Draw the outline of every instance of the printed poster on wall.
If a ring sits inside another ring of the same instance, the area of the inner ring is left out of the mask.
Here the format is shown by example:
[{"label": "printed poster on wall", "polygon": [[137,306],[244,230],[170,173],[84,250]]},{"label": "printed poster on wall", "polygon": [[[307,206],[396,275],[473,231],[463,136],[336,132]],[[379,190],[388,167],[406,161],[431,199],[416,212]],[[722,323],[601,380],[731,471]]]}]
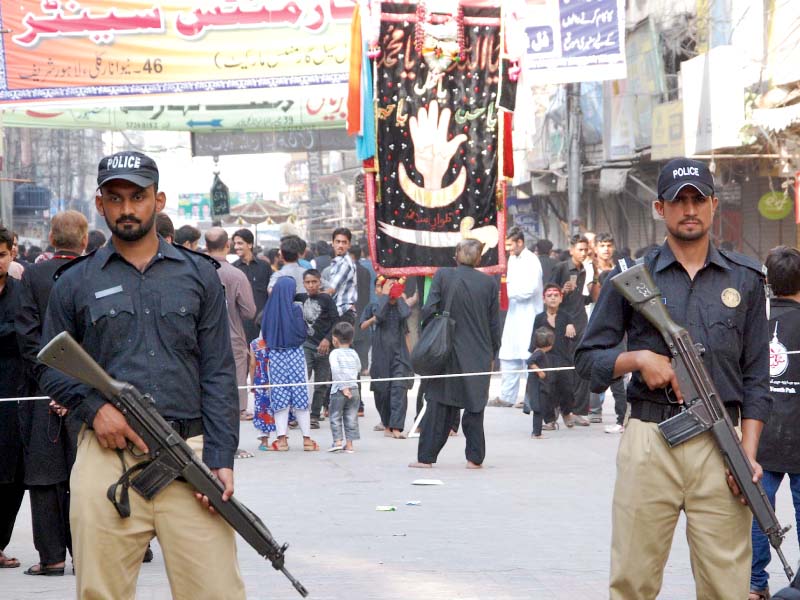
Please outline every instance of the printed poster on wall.
[{"label": "printed poster on wall", "polygon": [[350,24],[355,0],[269,0],[207,0],[194,2],[171,0],[0,0],[0,22],[5,33],[2,40],[2,71],[0,75],[0,102],[39,101],[168,93],[199,92],[346,83]]},{"label": "printed poster on wall", "polygon": [[[505,267],[503,195],[498,168],[503,117],[498,108],[498,98],[501,93],[500,7],[472,6],[462,2],[463,30],[454,15],[440,15],[417,25],[416,3],[383,2],[380,29],[381,55],[377,60],[377,198],[368,204],[368,225],[375,259],[382,273],[393,275],[432,274],[438,267],[455,265],[454,253],[457,242],[468,236],[485,242],[481,266],[490,272],[503,272]],[[459,60],[458,40],[463,34],[463,60]],[[425,38],[415,44],[417,35]]]}]

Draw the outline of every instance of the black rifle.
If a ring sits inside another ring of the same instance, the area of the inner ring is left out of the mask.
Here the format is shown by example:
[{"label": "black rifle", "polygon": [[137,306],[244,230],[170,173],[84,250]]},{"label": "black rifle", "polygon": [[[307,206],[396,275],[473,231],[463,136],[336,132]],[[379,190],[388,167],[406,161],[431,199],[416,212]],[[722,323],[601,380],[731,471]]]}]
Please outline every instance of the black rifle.
[{"label": "black rifle", "polygon": [[[306,597],[308,593],[304,586],[290,574],[283,564],[288,543],[280,547],[263,522],[234,496],[223,502],[224,486],[179,435],[157,411],[151,397],[142,394],[131,384],[114,380],[96,362],[66,331],[53,338],[37,355],[41,362],[66,374],[97,390],[123,414],[131,427],[144,441],[149,451],[149,460],[136,465],[137,474],[130,481],[130,485],[145,498],[151,499],[178,477],[182,477],[198,492],[208,497],[210,505],[261,555],[271,561],[273,567],[283,573],[302,596]],[[117,505],[114,485],[109,491],[109,499]]]},{"label": "black rifle", "polygon": [[730,472],[734,478],[757,522],[781,560],[785,572],[789,579],[793,580],[793,573],[780,548],[783,538],[790,527],[782,528],[761,484],[752,482],[754,472],[751,463],[744,452],[738,435],[701,358],[701,349],[696,346],[687,330],[674,322],[667,311],[660,293],[644,264],[637,264],[612,278],[613,285],[662,335],[670,351],[677,380],[684,399],[683,410],[677,415],[659,424],[659,429],[669,445],[673,447],[702,433],[710,430]]}]

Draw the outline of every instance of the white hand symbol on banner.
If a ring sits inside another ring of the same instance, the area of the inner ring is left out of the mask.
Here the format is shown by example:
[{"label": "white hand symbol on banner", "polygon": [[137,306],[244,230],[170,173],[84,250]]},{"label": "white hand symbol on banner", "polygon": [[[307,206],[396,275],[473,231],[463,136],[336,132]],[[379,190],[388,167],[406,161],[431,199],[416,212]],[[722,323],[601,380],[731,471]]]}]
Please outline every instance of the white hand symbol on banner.
[{"label": "white hand symbol on banner", "polygon": [[401,189],[416,203],[429,208],[439,208],[451,204],[464,190],[466,183],[466,172],[463,166],[459,167],[459,172],[454,182],[446,187],[442,188],[442,179],[448,168],[451,160],[460,145],[468,139],[465,134],[459,134],[448,140],[448,130],[452,111],[445,107],[440,113],[438,102],[433,100],[429,109],[421,106],[416,117],[410,117],[409,126],[414,147],[414,158],[416,171],[423,177],[424,187],[420,187],[410,179],[403,164],[399,164],[399,177]]}]

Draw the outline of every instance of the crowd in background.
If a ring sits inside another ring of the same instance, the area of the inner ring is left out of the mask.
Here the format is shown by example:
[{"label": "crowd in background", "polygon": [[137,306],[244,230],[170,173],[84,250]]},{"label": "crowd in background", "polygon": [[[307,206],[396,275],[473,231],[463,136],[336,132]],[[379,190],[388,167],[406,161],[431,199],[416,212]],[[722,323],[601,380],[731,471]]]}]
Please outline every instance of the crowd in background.
[{"label": "crowd in background", "polygon": [[[370,387],[379,418],[371,429],[393,439],[407,438],[407,394],[414,384],[410,353],[418,337],[426,286],[425,277],[385,278],[376,274],[364,239],[354,244],[349,229],[337,229],[330,239],[307,243],[290,225],[284,228],[277,248],[259,248],[251,230],[242,227],[231,235],[220,226],[203,231],[189,224],[176,229],[167,215],[157,214],[156,228],[163,240],[212,257],[219,263],[218,275],[225,288],[232,350],[235,357],[241,421],[252,421],[259,451],[289,451],[290,429],[300,429],[303,451],[321,449],[311,432],[330,419],[331,441],[328,452],[354,452],[359,435],[358,417],[364,416],[362,377],[370,375]],[[586,382],[573,373],[573,353],[605,278],[620,258],[630,258],[629,249],[617,249],[610,234],[583,233],[572,238],[568,249],[558,250],[546,239],[526,243],[523,232],[513,227],[507,235],[508,275],[498,279],[503,338],[493,364],[504,372],[500,396],[487,402],[489,406],[516,407],[533,414],[533,439],[558,428],[558,416],[568,428],[602,422],[603,395],[590,394]],[[52,477],[45,477],[44,491],[31,493],[35,542],[42,561],[31,569],[63,568],[66,550],[70,547],[66,491],[76,434],[72,415],[56,404],[44,402],[44,409],[31,402],[21,430],[10,443],[19,451],[5,453],[21,489],[37,490],[36,443],[29,438],[46,431],[62,440],[57,449],[60,470]],[[81,214],[68,210],[54,217],[48,245],[18,246],[14,233],[7,273],[10,278],[39,277],[42,263],[50,263],[46,276],[51,278],[56,265],[94,251],[108,242],[101,230],[90,231]],[[623,381],[612,386],[617,421],[605,427],[608,433],[622,433],[626,407]],[[443,421],[446,434],[456,435],[459,423],[458,410]],[[416,416],[422,411],[427,386],[422,384],[417,395]],[[6,528],[9,540],[16,511],[6,511]],[[252,458],[252,453],[240,448],[236,458]],[[642,256],[650,248],[642,248],[634,256]],[[16,395],[8,385],[5,396]],[[530,378],[527,369],[538,369]],[[256,386],[249,395],[245,386]],[[0,555],[5,563],[14,559]],[[9,542],[0,538],[0,548]],[[26,393],[37,393],[34,385]]]}]

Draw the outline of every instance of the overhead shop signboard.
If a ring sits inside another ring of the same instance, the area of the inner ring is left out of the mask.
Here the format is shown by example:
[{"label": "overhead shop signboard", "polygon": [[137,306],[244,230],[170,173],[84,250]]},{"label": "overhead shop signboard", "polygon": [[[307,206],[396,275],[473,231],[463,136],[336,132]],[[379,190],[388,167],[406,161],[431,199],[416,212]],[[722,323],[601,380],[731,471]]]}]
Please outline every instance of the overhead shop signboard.
[{"label": "overhead shop signboard", "polygon": [[[180,96],[163,97],[165,101],[160,102],[161,96],[151,97],[152,103],[97,107],[93,106],[65,108],[56,105],[31,108],[19,104],[0,111],[0,121],[4,126],[72,129],[189,131],[198,132],[252,131],[287,131],[313,129],[342,128],[346,115],[346,84],[315,85],[313,95],[304,87],[285,87],[259,91],[258,96],[269,96],[266,100],[235,102],[227,92],[227,99],[213,103],[181,102]],[[257,92],[247,92],[248,99]]]},{"label": "overhead shop signboard", "polygon": [[528,79],[534,84],[562,83],[624,79],[626,75],[625,34],[625,4],[623,0],[527,0],[525,23],[526,48],[523,63]]},{"label": "overhead shop signboard", "polygon": [[209,133],[193,133],[191,137],[192,156],[215,156],[237,154],[262,154],[274,152],[316,152],[350,150],[353,146],[352,138],[348,136],[345,129],[328,129],[322,130],[277,131],[267,132]]},{"label": "overhead shop signboard", "polygon": [[347,82],[350,26],[354,0],[313,1],[309,0],[213,0],[204,2],[144,0],[0,0],[0,21],[5,34],[2,41],[2,71],[0,75],[0,102],[71,100],[153,94],[279,88],[342,83]]}]

